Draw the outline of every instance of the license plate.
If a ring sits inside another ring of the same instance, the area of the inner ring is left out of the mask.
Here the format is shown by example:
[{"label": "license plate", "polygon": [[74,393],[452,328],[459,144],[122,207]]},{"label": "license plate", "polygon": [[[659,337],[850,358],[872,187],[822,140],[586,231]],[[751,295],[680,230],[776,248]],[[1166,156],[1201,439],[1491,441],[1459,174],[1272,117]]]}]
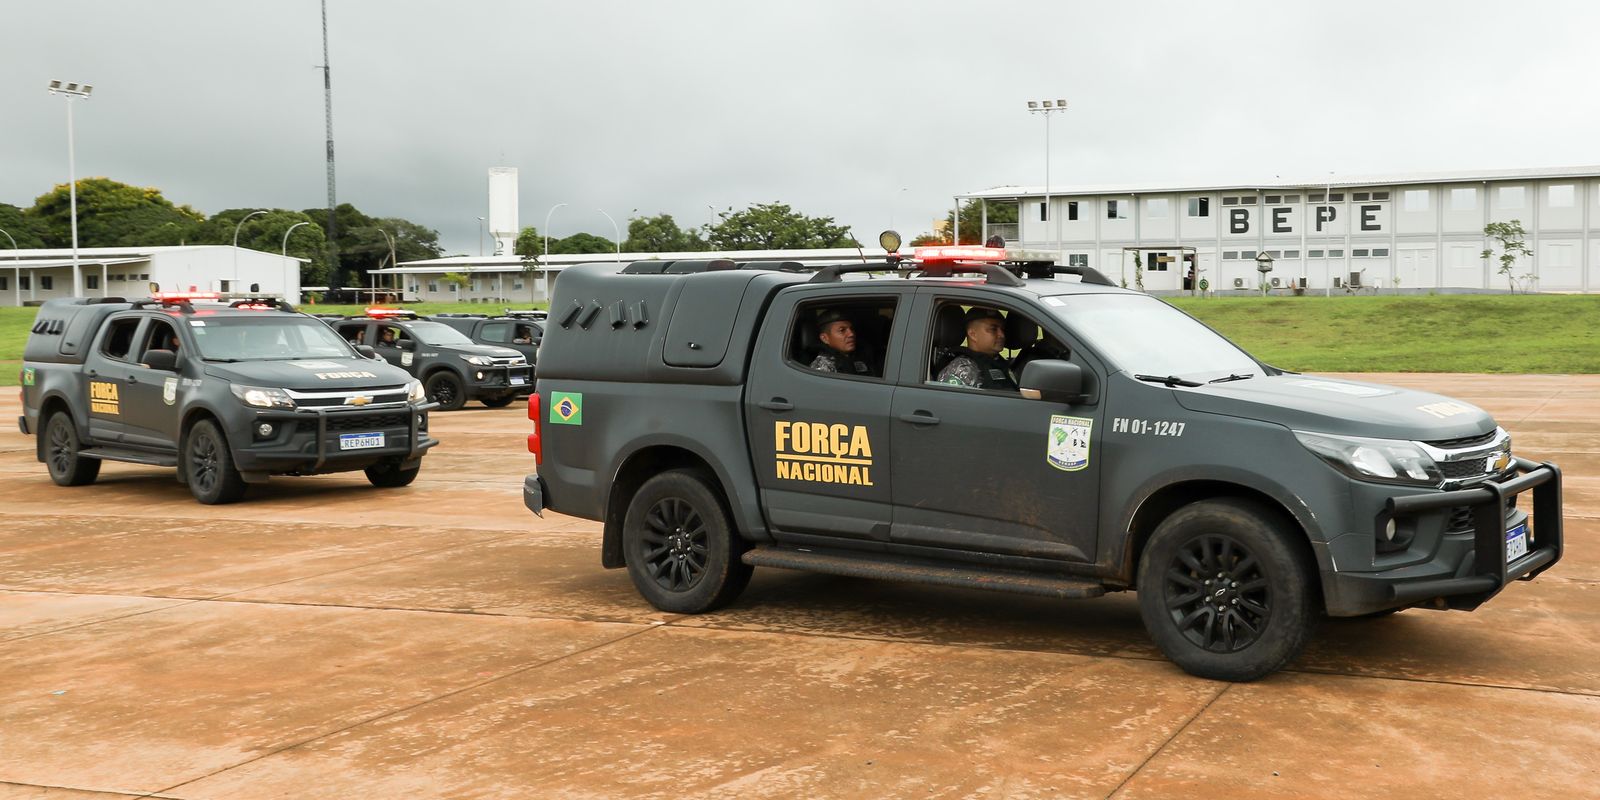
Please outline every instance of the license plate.
[{"label": "license plate", "polygon": [[510,384],[515,385],[522,385],[526,383],[526,378],[521,376],[510,376]]},{"label": "license plate", "polygon": [[380,432],[373,433],[358,433],[340,434],[339,439],[339,449],[344,450],[354,450],[384,447],[385,442],[384,433]]},{"label": "license plate", "polygon": [[1507,564],[1527,554],[1528,550],[1527,529],[1526,522],[1511,528],[1506,534],[1506,554]]}]

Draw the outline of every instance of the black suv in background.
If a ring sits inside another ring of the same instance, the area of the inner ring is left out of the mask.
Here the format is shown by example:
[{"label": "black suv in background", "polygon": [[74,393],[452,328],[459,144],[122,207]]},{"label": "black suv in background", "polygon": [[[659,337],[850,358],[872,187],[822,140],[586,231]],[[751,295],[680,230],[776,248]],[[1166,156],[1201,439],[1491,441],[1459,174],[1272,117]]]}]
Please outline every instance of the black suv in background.
[{"label": "black suv in background", "polygon": [[536,365],[538,347],[543,338],[547,314],[543,311],[515,311],[508,309],[505,314],[493,316],[483,314],[461,313],[449,313],[434,315],[430,319],[451,326],[476,343],[510,348],[522,353],[530,364]]},{"label": "black suv in background", "polygon": [[330,321],[334,329],[351,344],[371,346],[381,358],[405,370],[422,381],[427,397],[444,410],[461,409],[468,400],[478,400],[488,407],[502,407],[533,392],[532,368],[523,353],[509,347],[478,344],[450,325],[403,310],[373,309],[366,315]]}]

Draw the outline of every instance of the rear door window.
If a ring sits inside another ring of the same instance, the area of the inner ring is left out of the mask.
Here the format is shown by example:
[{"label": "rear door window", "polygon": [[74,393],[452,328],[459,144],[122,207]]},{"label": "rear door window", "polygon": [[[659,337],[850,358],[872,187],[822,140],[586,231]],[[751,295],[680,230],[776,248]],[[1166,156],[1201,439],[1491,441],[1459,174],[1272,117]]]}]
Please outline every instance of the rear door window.
[{"label": "rear door window", "polygon": [[135,335],[142,320],[138,316],[114,320],[109,324],[102,340],[101,354],[109,358],[121,361],[130,361],[135,342]]}]

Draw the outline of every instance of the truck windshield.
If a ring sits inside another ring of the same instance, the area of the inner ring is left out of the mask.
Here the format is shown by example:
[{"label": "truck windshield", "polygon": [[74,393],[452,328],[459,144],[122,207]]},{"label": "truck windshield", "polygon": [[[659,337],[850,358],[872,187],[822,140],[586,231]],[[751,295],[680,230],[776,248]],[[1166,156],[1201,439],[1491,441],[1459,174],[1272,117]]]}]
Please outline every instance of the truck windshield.
[{"label": "truck windshield", "polygon": [[1163,376],[1262,375],[1263,371],[1257,362],[1237,346],[1192,318],[1161,301],[1145,295],[1097,295],[1051,296],[1042,299],[1056,317],[1120,369],[1136,374]]},{"label": "truck windshield", "polygon": [[192,319],[190,323],[202,357],[207,360],[220,361],[282,360],[306,358],[358,357],[350,345],[325,324],[317,320],[300,317],[280,316],[240,317]]},{"label": "truck windshield", "polygon": [[405,327],[411,334],[424,343],[435,345],[470,345],[475,344],[472,340],[455,329],[442,323],[427,321],[420,321],[406,324]]}]

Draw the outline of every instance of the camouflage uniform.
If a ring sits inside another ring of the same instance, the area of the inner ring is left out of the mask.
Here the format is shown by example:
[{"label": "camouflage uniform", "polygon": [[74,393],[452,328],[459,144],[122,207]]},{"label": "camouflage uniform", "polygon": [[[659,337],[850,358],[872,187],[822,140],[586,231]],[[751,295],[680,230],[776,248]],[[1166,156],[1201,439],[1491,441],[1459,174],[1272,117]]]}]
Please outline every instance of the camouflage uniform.
[{"label": "camouflage uniform", "polygon": [[1018,387],[1005,360],[998,357],[985,356],[961,347],[957,356],[942,369],[936,378],[937,382],[983,389],[1016,391]]},{"label": "camouflage uniform", "polygon": [[822,372],[842,372],[847,374],[870,375],[875,374],[868,364],[850,354],[824,347],[822,352],[808,365],[810,369]]}]

